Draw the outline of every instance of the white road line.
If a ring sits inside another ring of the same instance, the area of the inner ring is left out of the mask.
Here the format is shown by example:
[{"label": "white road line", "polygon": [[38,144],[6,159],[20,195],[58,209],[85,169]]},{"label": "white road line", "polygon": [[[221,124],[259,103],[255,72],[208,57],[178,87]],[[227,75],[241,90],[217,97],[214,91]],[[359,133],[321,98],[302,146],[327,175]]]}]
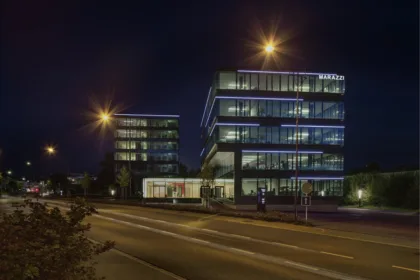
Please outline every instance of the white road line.
[{"label": "white road line", "polygon": [[286,244],[277,242],[273,242],[264,240],[256,239],[246,236],[239,235],[226,233],[218,231],[206,229],[199,228],[182,224],[174,223],[161,220],[154,219],[123,213],[117,213],[113,211],[105,210],[104,212],[102,209],[102,212],[113,214],[117,216],[120,215],[130,218],[144,221],[148,222],[161,223],[166,225],[180,227],[184,227],[192,230],[212,233],[220,236],[240,239],[245,240],[250,240],[258,243],[278,246],[307,251],[307,252],[320,253],[319,251],[303,248],[293,245]]},{"label": "white road line", "polygon": [[350,259],[354,259],[354,257],[343,255],[333,253],[322,251],[320,252],[323,254],[324,254],[340,257]]},{"label": "white road line", "polygon": [[230,219],[227,219],[222,221],[245,224],[254,226],[270,228],[281,230],[298,232],[317,235],[328,236],[337,238],[350,240],[364,242],[384,245],[398,247],[413,249],[419,250],[419,247],[409,246],[411,245],[405,245],[393,243],[377,241],[360,238],[357,238],[339,235],[330,234],[325,232],[325,229],[319,228],[317,228],[323,232],[309,232],[304,230],[285,228],[275,227],[268,225],[261,224],[242,221],[238,221]]},{"label": "white road line", "polygon": [[224,251],[230,252],[234,252],[249,256],[250,257],[269,262],[281,265],[291,266],[298,269],[311,272],[320,275],[325,276],[336,279],[346,280],[350,280],[363,279],[359,277],[356,277],[341,273],[327,270],[294,262],[291,262],[285,259],[268,255],[247,251],[240,249],[198,239],[174,233],[141,225],[112,218],[96,214],[95,213],[94,217],[115,222],[116,223],[122,224],[150,231],[164,235],[168,235],[173,237],[179,239],[193,243],[200,244],[212,248]]},{"label": "white road line", "polygon": [[393,269],[394,268],[410,271],[420,273],[420,270],[408,268],[399,266],[392,265]]},{"label": "white road line", "polygon": [[[258,224],[258,223],[247,222],[243,221],[239,221],[231,219],[223,219],[223,221],[231,222],[235,223],[239,223],[256,226],[261,227],[267,227],[282,230],[300,232],[308,234],[312,234],[319,235],[328,236],[337,238],[350,240],[371,243],[385,245],[390,246],[406,248],[419,250],[419,248],[417,247],[406,245],[391,243],[371,240],[360,238],[356,238],[345,236],[330,234],[325,232],[325,229],[319,228],[318,229],[323,232],[309,232],[304,230],[284,228],[279,228],[271,226]],[[118,214],[111,210],[107,210],[103,209],[104,210],[97,210],[99,211],[106,212],[118,215],[119,214],[123,214],[125,213],[118,213]],[[171,224],[168,222],[160,220],[154,220],[163,222]],[[54,203],[58,203],[63,204],[65,203],[55,202],[51,202]],[[305,250],[305,249],[297,247],[297,248]],[[45,201],[48,202],[50,201]]]},{"label": "white road line", "polygon": [[191,238],[191,239],[201,243],[209,243],[211,242],[207,241],[200,239],[195,238]]},{"label": "white road line", "polygon": [[253,239],[251,237],[239,235],[233,234],[229,234],[229,236],[230,236],[243,239]]},{"label": "white road line", "polygon": [[218,214],[214,214],[212,215],[206,216],[199,219],[198,221],[203,221],[211,218],[220,215]]},{"label": "white road line", "polygon": [[256,253],[245,250],[240,249],[232,247],[230,247],[230,249],[241,252],[248,254],[252,254],[252,255]]},{"label": "white road line", "polygon": [[207,229],[200,229],[203,231],[214,233],[218,233],[218,231]]},{"label": "white road line", "polygon": [[[288,247],[296,249],[302,249],[304,248],[299,248],[298,246],[286,244],[277,242],[271,242],[272,244],[277,246]],[[314,252],[316,252],[315,250]]]},{"label": "white road line", "polygon": [[319,270],[318,268],[306,265],[305,265],[298,263],[287,261],[285,261],[285,263],[295,266],[301,267],[304,268],[313,270],[317,271]]},{"label": "white road line", "polygon": [[250,257],[258,259],[267,262],[267,261],[273,263],[285,266],[293,267],[293,268],[305,271],[335,279],[346,280],[364,280],[364,278],[349,275],[337,272],[293,262],[287,260],[282,258],[251,252],[254,254],[251,254],[247,251],[210,242],[177,234],[157,229],[152,228],[145,226],[112,218],[103,216],[101,215],[95,214],[92,216],[111,221],[118,223],[147,230],[165,235],[167,235],[183,240],[213,248],[229,252],[234,252],[246,255]]},{"label": "white road line", "polygon": [[[153,265],[138,258],[132,256],[117,249],[113,248],[109,251],[111,251],[125,257],[138,263],[143,265],[160,272],[173,278],[179,280],[186,280],[186,278],[181,277],[166,270]],[[92,242],[97,244],[101,244],[101,242],[99,242],[90,238],[87,239],[91,241]]]}]

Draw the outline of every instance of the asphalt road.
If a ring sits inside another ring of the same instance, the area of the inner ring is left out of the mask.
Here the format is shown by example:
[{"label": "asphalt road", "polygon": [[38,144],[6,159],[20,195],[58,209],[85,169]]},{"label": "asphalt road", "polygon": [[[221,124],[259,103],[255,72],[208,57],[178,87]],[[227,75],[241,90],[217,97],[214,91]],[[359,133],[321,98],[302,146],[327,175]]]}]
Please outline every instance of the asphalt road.
[{"label": "asphalt road", "polygon": [[401,214],[374,211],[376,210],[344,208],[332,213],[313,213],[309,212],[309,219],[316,225],[328,229],[335,229],[345,231],[350,231],[369,234],[373,234],[381,236],[386,236],[400,238],[407,238],[415,240],[419,240],[419,215],[400,213]]},{"label": "asphalt road", "polygon": [[[418,279],[420,275],[418,243],[401,239],[334,231],[281,224],[199,214],[129,206],[97,204],[100,215],[88,218],[88,222],[92,223],[92,229],[88,236],[95,241],[115,240],[117,250],[118,256],[112,256],[107,260],[111,265],[105,265],[100,260],[99,272],[107,275],[109,279],[135,279],[139,273],[134,271],[143,269],[156,274],[143,279],[324,279],[328,278],[343,279]],[[131,260],[130,264],[120,266],[128,278],[111,276],[107,270],[113,269],[118,271],[117,257]]]}]

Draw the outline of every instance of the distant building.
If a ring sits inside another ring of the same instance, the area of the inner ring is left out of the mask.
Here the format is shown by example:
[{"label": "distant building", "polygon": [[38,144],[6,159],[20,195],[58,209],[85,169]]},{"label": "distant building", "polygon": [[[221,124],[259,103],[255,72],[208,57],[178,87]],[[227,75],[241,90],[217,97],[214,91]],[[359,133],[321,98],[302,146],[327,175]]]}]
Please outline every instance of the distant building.
[{"label": "distant building", "polygon": [[115,114],[115,129],[114,133],[115,137],[115,151],[114,155],[115,161],[115,171],[118,173],[123,165],[130,169],[133,176],[132,187],[132,193],[141,187],[142,179],[148,177],[172,177],[178,175],[179,171],[179,115],[161,115],[139,114]]},{"label": "distant building", "polygon": [[[81,184],[84,177],[84,173],[70,173],[67,177],[68,180],[70,184],[76,184],[80,185]],[[95,176],[90,175],[90,177],[92,181],[96,181],[97,177]]]},{"label": "distant building", "polygon": [[[296,138],[299,142],[298,171],[298,195],[302,195],[300,190],[303,183],[308,181],[313,184],[312,201],[312,209],[321,208],[333,208],[337,206],[338,198],[343,195],[344,139],[344,95],[345,89],[344,76],[333,74],[261,71],[236,70],[238,71],[221,71],[216,73],[208,95],[201,123],[203,144],[201,155],[202,163],[207,162],[218,167],[217,178],[230,178],[235,180],[231,190],[224,190],[225,194],[233,194],[234,203],[239,208],[255,208],[258,188],[265,187],[267,191],[267,205],[284,209],[292,209],[295,191]],[[299,90],[299,129],[296,137],[296,95]]]}]

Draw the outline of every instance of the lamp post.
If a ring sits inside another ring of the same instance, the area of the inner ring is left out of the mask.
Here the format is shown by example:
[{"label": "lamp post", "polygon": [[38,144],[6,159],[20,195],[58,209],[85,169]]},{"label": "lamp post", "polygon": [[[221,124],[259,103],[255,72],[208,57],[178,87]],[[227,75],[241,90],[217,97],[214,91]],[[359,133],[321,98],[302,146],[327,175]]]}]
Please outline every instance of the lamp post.
[{"label": "lamp post", "polygon": [[295,217],[295,221],[297,221],[298,215],[297,205],[298,195],[298,187],[299,161],[299,110],[299,74],[296,74],[297,79],[296,98],[296,126],[295,130],[296,142],[295,165],[295,194],[294,201]]},{"label": "lamp post", "polygon": [[45,149],[48,155],[54,155],[56,152],[55,148],[52,146],[47,146]]},{"label": "lamp post", "polygon": [[361,207],[362,192],[362,189],[359,189],[358,192],[359,208]]},{"label": "lamp post", "polygon": [[[296,78],[296,120],[295,137],[296,137],[295,141],[296,145],[295,158],[295,186],[294,203],[295,221],[297,221],[298,215],[297,207],[298,201],[298,186],[299,164],[299,87],[303,82],[302,77],[299,76],[299,72],[295,74]],[[274,45],[272,44],[274,43],[269,43],[265,45],[264,50],[267,56],[271,55],[275,55],[276,50]]]},{"label": "lamp post", "polygon": [[[129,187],[129,191],[131,195],[131,187],[132,183],[131,172],[131,128],[130,131],[127,127],[127,133],[129,134],[129,138],[128,143],[129,147],[128,157],[129,155],[128,162],[128,166],[130,174]],[[101,113],[100,117],[100,121],[101,121],[103,125],[107,125],[112,119],[109,113]],[[111,194],[114,195],[114,193]],[[125,194],[124,195],[125,197]]]}]

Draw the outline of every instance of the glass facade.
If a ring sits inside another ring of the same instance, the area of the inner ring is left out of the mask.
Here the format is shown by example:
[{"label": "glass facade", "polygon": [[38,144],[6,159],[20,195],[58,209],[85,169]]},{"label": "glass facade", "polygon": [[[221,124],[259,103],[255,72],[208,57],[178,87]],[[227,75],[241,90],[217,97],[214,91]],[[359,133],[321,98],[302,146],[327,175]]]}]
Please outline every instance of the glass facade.
[{"label": "glass facade", "polygon": [[[206,146],[206,149],[210,149],[215,143],[238,143],[273,144],[296,144],[296,131],[295,127],[272,127],[231,125],[227,126],[221,124],[215,126],[210,137]],[[299,127],[298,138],[300,144],[333,145],[344,145],[344,128],[326,127]]]},{"label": "glass facade", "polygon": [[[296,118],[296,101],[264,100],[236,99],[217,99],[215,102],[213,114],[219,116],[229,116],[252,117],[271,117],[292,118]],[[299,105],[299,118],[314,119],[333,119],[344,120],[344,106],[343,102],[302,101],[298,103]]]},{"label": "glass facade", "polygon": [[[136,152],[116,152],[115,155],[115,159],[118,160],[122,160],[143,161],[178,161],[178,153],[176,152],[169,153],[159,152],[140,153]],[[129,159],[130,157],[131,155],[131,159]]]},{"label": "glass facade", "polygon": [[[145,197],[152,198],[200,198],[200,189],[202,185],[201,179],[196,179],[170,178],[147,178],[143,180],[144,192]],[[233,197],[233,191],[234,185],[232,179],[216,179],[213,188],[217,188],[221,190],[220,195],[227,198]]]},{"label": "glass facade", "polygon": [[[291,151],[288,153],[279,153],[257,152],[242,152],[242,169],[245,170],[295,170],[296,162],[295,160],[296,156],[295,152]],[[332,170],[343,171],[343,155],[339,154],[336,155],[332,154],[321,154],[305,153],[303,151],[298,154],[298,164],[299,170],[310,170],[314,171],[319,170]]]},{"label": "glass facade", "polygon": [[118,118],[117,121],[117,126],[120,127],[144,127],[163,128],[178,128],[179,124],[178,120],[176,119],[158,119],[138,118],[134,118],[127,117],[123,118]]},{"label": "glass facade", "polygon": [[[132,171],[143,174],[177,174],[179,171],[178,163],[179,159],[179,120],[177,116],[147,115],[139,115],[135,117],[132,115],[117,115],[115,121],[115,132],[114,130],[115,141],[114,146],[116,150],[114,156],[116,161],[132,161],[136,163],[131,164]],[[120,166],[126,163],[118,163],[116,169]]]},{"label": "glass facade", "polygon": [[155,142],[143,141],[116,141],[115,144],[115,148],[121,150],[130,150],[128,149],[135,150],[178,150],[178,143],[176,142],[164,141]]},{"label": "glass facade", "polygon": [[216,89],[241,90],[264,91],[289,91],[312,92],[316,93],[319,92],[343,94],[345,91],[344,77],[337,75],[314,74],[279,72],[268,72],[260,71],[260,73],[254,71],[254,73],[233,71],[223,71],[217,73],[213,88]]},{"label": "glass facade", "polygon": [[[270,196],[294,196],[294,179],[289,178],[293,172],[264,172],[265,170],[284,171],[296,171],[296,162],[303,176],[299,184],[306,182],[303,178],[309,179],[313,186],[313,196],[342,196],[342,181],[340,176],[344,171],[344,157],[342,151],[344,144],[344,128],[345,110],[343,96],[345,92],[345,76],[334,74],[257,71],[238,70],[217,72],[208,95],[201,122],[203,143],[204,148],[201,153],[203,162],[217,163],[221,171],[216,174],[219,178],[234,177],[237,196],[256,196],[258,187],[266,187]],[[297,130],[295,124],[296,117],[302,120]],[[297,157],[295,152],[296,140],[299,145],[299,152]],[[273,148],[273,144],[284,145],[282,149]],[[242,202],[249,203],[256,200],[243,198]],[[296,102],[296,91],[302,93]],[[230,161],[224,154],[232,153]],[[305,173],[312,176],[305,177]],[[300,145],[305,145],[304,149]]]},{"label": "glass facade", "polygon": [[115,132],[115,137],[118,138],[143,139],[147,138],[152,139],[165,139],[169,138],[176,139],[178,138],[178,131],[176,130],[151,130],[143,129],[145,130],[137,129],[117,129]]},{"label": "glass facade", "polygon": [[[267,191],[267,196],[294,196],[295,192],[295,180],[291,179],[275,178],[242,178],[242,188],[241,192],[242,196],[257,196],[257,188],[266,187]],[[313,188],[312,196],[343,196],[343,180],[311,180],[310,183],[312,184]],[[302,195],[300,190],[303,183],[307,182],[306,180],[302,181],[298,180],[298,195]]]}]

